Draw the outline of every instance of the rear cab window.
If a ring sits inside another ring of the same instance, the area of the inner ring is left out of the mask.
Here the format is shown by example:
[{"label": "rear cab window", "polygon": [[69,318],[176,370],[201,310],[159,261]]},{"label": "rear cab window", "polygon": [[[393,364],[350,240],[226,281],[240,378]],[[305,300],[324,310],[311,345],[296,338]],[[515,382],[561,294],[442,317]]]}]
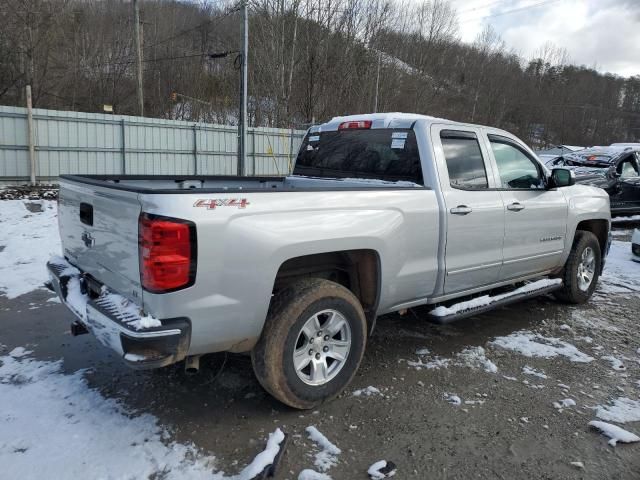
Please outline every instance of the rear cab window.
[{"label": "rear cab window", "polygon": [[409,182],[424,186],[424,182],[415,133],[412,129],[384,128],[386,129],[347,129],[315,133],[310,132],[304,139],[296,161],[293,175],[326,178],[350,178],[380,180],[392,182]]},{"label": "rear cab window", "polygon": [[476,134],[472,132],[452,130],[441,130],[440,137],[446,162],[451,187],[459,189],[472,190],[480,190],[488,188],[488,181],[485,164]]}]

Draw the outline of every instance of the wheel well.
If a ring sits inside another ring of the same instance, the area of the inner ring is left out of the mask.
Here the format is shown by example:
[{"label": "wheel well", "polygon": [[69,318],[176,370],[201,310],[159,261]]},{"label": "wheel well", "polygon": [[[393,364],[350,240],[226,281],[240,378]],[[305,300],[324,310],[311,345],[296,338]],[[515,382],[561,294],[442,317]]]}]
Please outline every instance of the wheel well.
[{"label": "wheel well", "polygon": [[592,233],[597,237],[599,242],[602,255],[603,259],[606,252],[608,237],[608,230],[609,226],[607,220],[596,219],[592,220],[587,220],[580,222],[577,226],[576,231],[580,230],[584,231],[588,231]]},{"label": "wheel well", "polygon": [[375,321],[380,289],[380,260],[376,251],[365,249],[322,253],[292,258],[283,263],[278,270],[274,285],[274,293],[291,283],[302,278],[316,277],[333,281],[342,285],[351,291],[360,301],[366,316],[369,330],[372,331]]}]

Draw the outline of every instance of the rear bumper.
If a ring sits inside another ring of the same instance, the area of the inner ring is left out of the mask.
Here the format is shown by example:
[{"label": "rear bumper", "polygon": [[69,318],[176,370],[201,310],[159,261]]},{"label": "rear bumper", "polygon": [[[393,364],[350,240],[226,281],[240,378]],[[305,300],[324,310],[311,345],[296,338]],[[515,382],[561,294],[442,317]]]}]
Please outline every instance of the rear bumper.
[{"label": "rear bumper", "polygon": [[158,320],[136,314],[125,298],[111,292],[104,286],[95,294],[88,287],[85,275],[61,257],[55,257],[47,263],[51,287],[63,303],[92,334],[97,338],[100,343],[116,352],[130,368],[147,369],[162,367],[179,361],[185,358],[189,348],[191,332],[191,324],[187,318],[175,318]]}]

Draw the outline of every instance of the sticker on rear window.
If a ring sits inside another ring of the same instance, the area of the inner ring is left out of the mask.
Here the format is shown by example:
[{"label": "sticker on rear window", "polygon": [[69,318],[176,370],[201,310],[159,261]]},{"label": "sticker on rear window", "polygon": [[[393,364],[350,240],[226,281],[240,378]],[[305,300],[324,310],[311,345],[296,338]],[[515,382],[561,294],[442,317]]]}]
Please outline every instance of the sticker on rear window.
[{"label": "sticker on rear window", "polygon": [[405,145],[405,139],[392,139],[391,145],[391,149],[404,149]]},{"label": "sticker on rear window", "polygon": [[320,140],[320,136],[318,135],[313,135],[315,136],[310,136],[308,139],[309,142],[316,142]]},{"label": "sticker on rear window", "polygon": [[392,135],[392,139],[406,139],[408,136],[408,132],[393,132]]}]

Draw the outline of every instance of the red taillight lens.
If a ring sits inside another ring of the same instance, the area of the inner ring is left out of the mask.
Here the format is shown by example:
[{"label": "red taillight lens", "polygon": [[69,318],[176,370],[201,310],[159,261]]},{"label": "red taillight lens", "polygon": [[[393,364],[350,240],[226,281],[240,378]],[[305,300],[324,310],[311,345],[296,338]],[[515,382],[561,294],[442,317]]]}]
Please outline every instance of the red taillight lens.
[{"label": "red taillight lens", "polygon": [[367,120],[363,120],[361,121],[350,121],[341,123],[338,128],[339,130],[350,129],[370,129],[373,121]]},{"label": "red taillight lens", "polygon": [[139,249],[141,282],[144,289],[154,293],[160,293],[180,289],[192,285],[195,279],[196,251],[195,225],[191,222],[183,220],[145,214],[141,214],[139,221]]}]

